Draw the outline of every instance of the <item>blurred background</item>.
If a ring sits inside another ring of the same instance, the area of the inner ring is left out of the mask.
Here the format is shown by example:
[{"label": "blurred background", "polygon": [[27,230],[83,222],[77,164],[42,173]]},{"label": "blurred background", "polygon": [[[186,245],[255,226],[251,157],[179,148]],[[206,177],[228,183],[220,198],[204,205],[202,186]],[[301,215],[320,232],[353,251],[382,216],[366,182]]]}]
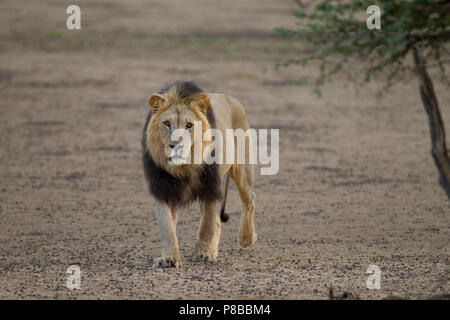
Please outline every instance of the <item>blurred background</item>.
[{"label": "blurred background", "polygon": [[[339,293],[349,289],[363,298],[382,298],[391,294],[417,298],[448,291],[448,258],[449,202],[437,181],[437,171],[431,156],[427,118],[420,100],[417,82],[400,81],[380,98],[379,93],[386,83],[376,79],[363,87],[338,74],[326,87],[320,100],[313,92],[313,87],[298,86],[298,79],[318,74],[317,63],[275,69],[276,65],[311,50],[311,43],[278,37],[274,28],[295,28],[297,20],[291,13],[299,7],[296,1],[281,0],[215,1],[112,0],[76,1],[81,9],[81,30],[68,30],[66,8],[72,2],[51,0],[3,0],[0,4],[0,298],[144,298],[148,299],[205,298],[250,298],[254,297],[327,299],[330,285]],[[184,268],[173,270],[151,269],[151,261],[159,254],[160,240],[151,198],[147,190],[141,163],[140,139],[148,108],[148,98],[166,83],[178,79],[193,80],[206,91],[233,95],[245,105],[252,128],[280,128],[280,172],[273,176],[255,176],[257,242],[251,250],[240,249],[237,242],[240,202],[234,185],[228,199],[228,211],[236,212],[223,227],[218,264],[195,264],[190,260],[200,219],[198,206],[181,212],[177,231]],[[435,91],[441,103],[443,123],[450,124],[449,93],[448,86],[435,82]],[[67,267],[76,264],[82,269],[82,287],[79,291],[66,289]],[[367,290],[368,265],[378,265],[382,270],[381,290]]]}]

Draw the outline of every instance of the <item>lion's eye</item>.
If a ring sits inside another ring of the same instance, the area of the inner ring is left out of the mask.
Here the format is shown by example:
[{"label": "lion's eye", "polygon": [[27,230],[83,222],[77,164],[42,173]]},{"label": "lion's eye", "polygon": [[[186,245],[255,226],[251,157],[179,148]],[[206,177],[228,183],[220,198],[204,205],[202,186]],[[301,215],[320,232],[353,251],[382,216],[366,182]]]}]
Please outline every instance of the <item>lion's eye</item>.
[{"label": "lion's eye", "polygon": [[193,124],[189,122],[186,124],[186,128],[188,129],[192,128]]},{"label": "lion's eye", "polygon": [[167,121],[167,120],[163,122],[164,125],[168,127],[170,127],[170,121]]}]

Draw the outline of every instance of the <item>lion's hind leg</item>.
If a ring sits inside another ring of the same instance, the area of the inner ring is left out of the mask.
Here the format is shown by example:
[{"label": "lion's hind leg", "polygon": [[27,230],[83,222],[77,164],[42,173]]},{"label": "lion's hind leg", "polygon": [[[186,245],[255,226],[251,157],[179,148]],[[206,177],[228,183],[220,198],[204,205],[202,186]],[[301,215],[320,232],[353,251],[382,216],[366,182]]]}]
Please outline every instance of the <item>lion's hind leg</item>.
[{"label": "lion's hind leg", "polygon": [[239,242],[242,248],[246,248],[251,247],[257,239],[257,235],[255,232],[254,222],[255,200],[255,195],[253,191],[253,165],[249,164],[235,164],[231,169],[231,176],[237,187],[243,206],[240,223],[239,234]]}]

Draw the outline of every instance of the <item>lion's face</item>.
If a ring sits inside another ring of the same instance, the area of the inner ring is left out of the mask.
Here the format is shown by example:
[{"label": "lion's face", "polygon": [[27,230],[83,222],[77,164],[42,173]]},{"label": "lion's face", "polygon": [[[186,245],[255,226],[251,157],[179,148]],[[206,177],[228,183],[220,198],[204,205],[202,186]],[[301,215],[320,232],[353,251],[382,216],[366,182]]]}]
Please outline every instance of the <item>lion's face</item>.
[{"label": "lion's face", "polygon": [[[147,147],[152,157],[159,165],[164,167],[167,171],[177,175],[182,174],[184,164],[193,162],[192,156],[194,153],[194,143],[199,143],[203,144],[202,138],[203,132],[210,128],[209,124],[206,117],[206,110],[209,105],[209,99],[206,94],[198,94],[181,100],[173,100],[166,94],[153,94],[149,101],[152,111],[152,117],[147,132]],[[202,130],[194,130],[194,125],[197,121],[202,123]]]},{"label": "lion's face", "polygon": [[[194,111],[185,104],[176,104],[164,111],[162,111],[159,117],[158,130],[161,140],[164,146],[164,152],[168,159],[169,165],[179,165],[187,163],[187,159],[190,155],[190,151],[193,147],[195,141],[199,141],[198,138],[199,132],[198,132],[194,132],[194,123],[197,121],[201,121]],[[193,135],[197,133],[197,137]]]}]

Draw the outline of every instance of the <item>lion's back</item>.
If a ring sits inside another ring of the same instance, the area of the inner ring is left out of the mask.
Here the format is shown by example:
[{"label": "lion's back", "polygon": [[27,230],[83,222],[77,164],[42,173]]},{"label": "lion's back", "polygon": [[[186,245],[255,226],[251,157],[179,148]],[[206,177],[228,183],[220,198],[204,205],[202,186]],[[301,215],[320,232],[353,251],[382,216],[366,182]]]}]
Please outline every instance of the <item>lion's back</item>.
[{"label": "lion's back", "polygon": [[249,125],[246,113],[243,105],[235,98],[231,96],[223,94],[212,93],[208,93],[208,97],[210,98],[211,107],[213,110],[215,116],[217,128],[223,131],[226,129],[238,129],[240,128],[246,130],[249,128]]}]

